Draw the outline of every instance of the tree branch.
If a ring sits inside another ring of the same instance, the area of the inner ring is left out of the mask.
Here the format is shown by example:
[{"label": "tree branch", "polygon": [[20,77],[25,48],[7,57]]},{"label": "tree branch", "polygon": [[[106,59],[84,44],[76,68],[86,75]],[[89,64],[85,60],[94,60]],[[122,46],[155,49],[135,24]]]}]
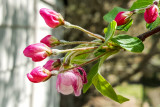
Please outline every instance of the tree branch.
[{"label": "tree branch", "polygon": [[154,29],[146,32],[138,36],[137,37],[143,41],[148,37],[150,37],[150,36],[159,32],[160,32],[160,26],[159,26]]}]

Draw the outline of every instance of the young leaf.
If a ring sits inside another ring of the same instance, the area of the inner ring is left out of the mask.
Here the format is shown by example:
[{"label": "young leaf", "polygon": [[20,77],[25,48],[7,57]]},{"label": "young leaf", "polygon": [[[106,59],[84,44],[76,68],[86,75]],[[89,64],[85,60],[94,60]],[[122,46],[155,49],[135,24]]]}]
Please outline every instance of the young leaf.
[{"label": "young leaf", "polygon": [[102,57],[101,57],[100,61],[93,66],[87,75],[87,77],[88,83],[84,85],[83,89],[83,93],[85,93],[89,88],[92,84],[92,80],[95,75],[99,72],[100,67],[107,58],[113,54],[117,53],[119,50],[113,50],[109,52],[108,52]]},{"label": "young leaf", "polygon": [[98,74],[95,76],[94,77],[92,80],[93,83],[96,89],[103,95],[110,98],[115,101],[121,103],[128,101],[130,100],[120,95],[117,95],[112,87],[109,82],[108,82],[99,74]]},{"label": "young leaf", "polygon": [[115,7],[115,8],[105,15],[103,18],[105,21],[109,22],[113,21],[118,13],[122,11],[126,11],[128,10],[123,8],[117,7]]},{"label": "young leaf", "polygon": [[112,41],[121,47],[129,51],[134,52],[142,52],[144,48],[144,46],[142,42],[139,38],[130,36],[128,35],[119,35],[115,37],[110,40]]},{"label": "young leaf", "polygon": [[128,31],[132,24],[133,24],[133,21],[132,18],[129,22],[124,25],[118,26],[117,25],[117,30],[126,31]]},{"label": "young leaf", "polygon": [[137,0],[137,1],[133,3],[133,4],[129,10],[131,11],[137,9],[144,8],[151,4],[153,4],[153,1],[155,0]]},{"label": "young leaf", "polygon": [[158,16],[155,22],[154,20],[154,22],[150,24],[146,24],[146,28],[150,30],[154,29],[155,28],[159,25],[160,25],[160,18]]},{"label": "young leaf", "polygon": [[105,34],[105,43],[110,39],[112,38],[115,32],[117,25],[116,21],[114,20],[108,25],[107,32]]},{"label": "young leaf", "polygon": [[83,89],[83,93],[86,93],[89,88],[92,84],[92,78],[97,74],[99,66],[99,62],[95,64],[91,69],[87,75],[87,80],[88,80],[87,84],[84,84]]},{"label": "young leaf", "polygon": [[105,46],[107,44],[108,40],[109,40],[113,37],[116,30],[117,24],[115,20],[111,21],[113,22],[109,22],[111,23],[109,24],[105,34],[105,42],[94,51],[94,53],[98,52],[102,47],[103,46]]}]

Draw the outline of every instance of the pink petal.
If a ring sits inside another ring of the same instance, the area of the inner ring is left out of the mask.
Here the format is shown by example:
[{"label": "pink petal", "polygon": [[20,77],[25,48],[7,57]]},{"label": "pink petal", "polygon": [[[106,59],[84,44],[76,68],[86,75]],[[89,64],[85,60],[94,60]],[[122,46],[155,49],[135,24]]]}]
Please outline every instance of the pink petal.
[{"label": "pink petal", "polygon": [[61,77],[63,78],[61,82],[62,84],[67,85],[72,85],[73,82],[76,81],[77,78],[75,74],[71,72],[68,71],[64,73],[61,73]]},{"label": "pink petal", "polygon": [[62,79],[64,78],[60,77],[63,75],[59,74],[58,74],[56,83],[56,87],[57,91],[65,95],[67,95],[73,93],[73,89],[72,85],[65,85],[62,83]]},{"label": "pink petal", "polygon": [[44,68],[49,70],[50,71],[54,70],[53,63],[56,61],[54,60],[50,59],[52,60],[47,61],[45,65],[43,66]]},{"label": "pink petal", "polygon": [[83,87],[83,83],[81,77],[76,77],[79,79],[75,82],[77,83],[73,85],[74,91],[75,96],[80,96],[82,87]]},{"label": "pink petal", "polygon": [[40,13],[41,15],[44,19],[46,23],[49,27],[54,28],[60,25],[60,23],[58,19],[59,18],[59,14],[56,12],[50,9],[42,8],[41,10],[40,8]]},{"label": "pink petal", "polygon": [[40,52],[38,53],[37,53],[32,56],[32,60],[35,62],[41,61],[45,59],[48,55],[47,52]]},{"label": "pink petal", "polygon": [[83,74],[82,77],[83,83],[86,84],[88,82],[87,77],[87,75],[84,69],[80,67],[76,68],[80,70],[81,70]]},{"label": "pink petal", "polygon": [[50,40],[50,38],[53,36],[50,35],[48,35],[42,39],[41,40],[40,42],[45,44],[49,47],[51,47],[50,43],[51,45]]},{"label": "pink petal", "polygon": [[73,89],[72,85],[66,86],[68,85],[60,84],[60,88],[61,87],[59,91],[60,92],[65,95],[69,95],[69,94],[73,93]]},{"label": "pink petal", "polygon": [[32,73],[28,73],[27,76],[30,81],[36,83],[44,81],[45,79],[51,75],[52,74],[48,74],[44,72],[45,69],[39,66],[35,68],[30,72]]}]

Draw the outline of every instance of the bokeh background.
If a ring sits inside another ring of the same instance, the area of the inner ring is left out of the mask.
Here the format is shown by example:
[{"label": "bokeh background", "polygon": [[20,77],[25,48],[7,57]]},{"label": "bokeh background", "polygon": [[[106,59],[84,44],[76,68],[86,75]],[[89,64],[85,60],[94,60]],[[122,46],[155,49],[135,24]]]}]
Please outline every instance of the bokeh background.
[{"label": "bokeh background", "polygon": [[[121,94],[126,97],[130,98],[130,101],[123,104],[119,104],[107,98],[102,96],[99,92],[95,90],[94,86],[91,86],[87,93],[83,94],[79,97],[72,95],[65,96],[58,93],[57,92],[55,87],[56,77],[52,77],[50,80],[43,83],[35,84],[30,83],[26,77],[26,73],[30,72],[35,66],[43,65],[47,60],[43,61],[39,63],[34,63],[28,58],[24,57],[23,53],[23,49],[30,44],[37,43],[40,39],[49,34],[53,35],[60,39],[63,39],[71,41],[76,40],[93,40],[85,34],[81,32],[74,29],[65,29],[61,27],[54,29],[49,28],[39,14],[39,8],[48,8],[53,9],[61,13],[67,21],[80,26],[87,29],[92,32],[104,35],[103,28],[109,24],[103,20],[103,16],[112,9],[117,6],[128,9],[132,4],[135,0],[0,0],[0,14],[1,12],[0,21],[0,107],[160,107],[160,38],[160,33],[158,33],[153,36],[148,38],[144,41],[145,47],[143,53],[133,53],[122,51],[105,61],[104,65],[102,67],[101,72],[106,79],[113,85],[117,93]],[[148,30],[145,27],[145,22],[143,18],[143,14],[133,15],[134,23],[127,34],[134,36],[138,36]],[[84,67],[87,73],[93,64],[89,64]],[[121,32],[117,31],[116,34],[125,33],[127,32]],[[68,46],[69,47],[58,47],[61,48],[73,48]]]}]

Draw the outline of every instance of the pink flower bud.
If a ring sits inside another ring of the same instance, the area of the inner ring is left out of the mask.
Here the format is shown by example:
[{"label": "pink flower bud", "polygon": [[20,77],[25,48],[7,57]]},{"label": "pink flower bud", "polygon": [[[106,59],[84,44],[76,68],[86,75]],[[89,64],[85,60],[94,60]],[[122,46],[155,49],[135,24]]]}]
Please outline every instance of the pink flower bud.
[{"label": "pink flower bud", "polygon": [[32,60],[36,62],[41,61],[47,57],[48,56],[52,55],[52,50],[46,45],[42,43],[35,43],[37,44],[33,44],[26,47],[23,52],[26,57],[28,57],[32,58]]},{"label": "pink flower bud", "polygon": [[[56,88],[58,91],[59,92],[65,95],[66,95],[70,94],[74,92],[75,96],[79,96],[81,94],[81,90],[83,86],[83,84],[87,83],[86,73],[82,68],[78,67],[78,68],[73,69],[65,72],[63,73],[58,74],[57,80],[56,83]],[[82,76],[81,73],[78,71],[81,70],[83,74]]]},{"label": "pink flower bud", "polygon": [[49,47],[53,47],[54,46],[59,45],[60,41],[58,39],[51,35],[48,35],[42,39],[41,40],[40,42],[45,44]]},{"label": "pink flower bud", "polygon": [[50,59],[52,60],[47,61],[45,65],[43,66],[44,68],[50,70],[48,71],[59,70],[60,66],[61,66],[61,62],[60,59],[56,59],[54,60]]},{"label": "pink flower bud", "polygon": [[121,11],[123,12],[119,12],[115,18],[116,23],[117,21],[117,26],[123,25],[127,23],[130,19],[130,18],[133,13],[134,12],[128,11]]},{"label": "pink flower bud", "polygon": [[51,76],[51,72],[48,70],[40,66],[39,66],[35,68],[29,73],[27,75],[28,78],[31,82],[36,83],[42,82],[48,80]]},{"label": "pink flower bud", "polygon": [[158,5],[154,5],[153,3],[153,5],[146,9],[144,14],[144,18],[147,23],[151,23],[155,21],[157,19],[158,15],[158,10],[159,10],[157,6]]},{"label": "pink flower bud", "polygon": [[56,11],[50,9],[42,8],[40,10],[40,14],[44,19],[47,25],[52,28],[55,28],[59,26],[64,24],[64,20],[61,14],[56,12]]}]

